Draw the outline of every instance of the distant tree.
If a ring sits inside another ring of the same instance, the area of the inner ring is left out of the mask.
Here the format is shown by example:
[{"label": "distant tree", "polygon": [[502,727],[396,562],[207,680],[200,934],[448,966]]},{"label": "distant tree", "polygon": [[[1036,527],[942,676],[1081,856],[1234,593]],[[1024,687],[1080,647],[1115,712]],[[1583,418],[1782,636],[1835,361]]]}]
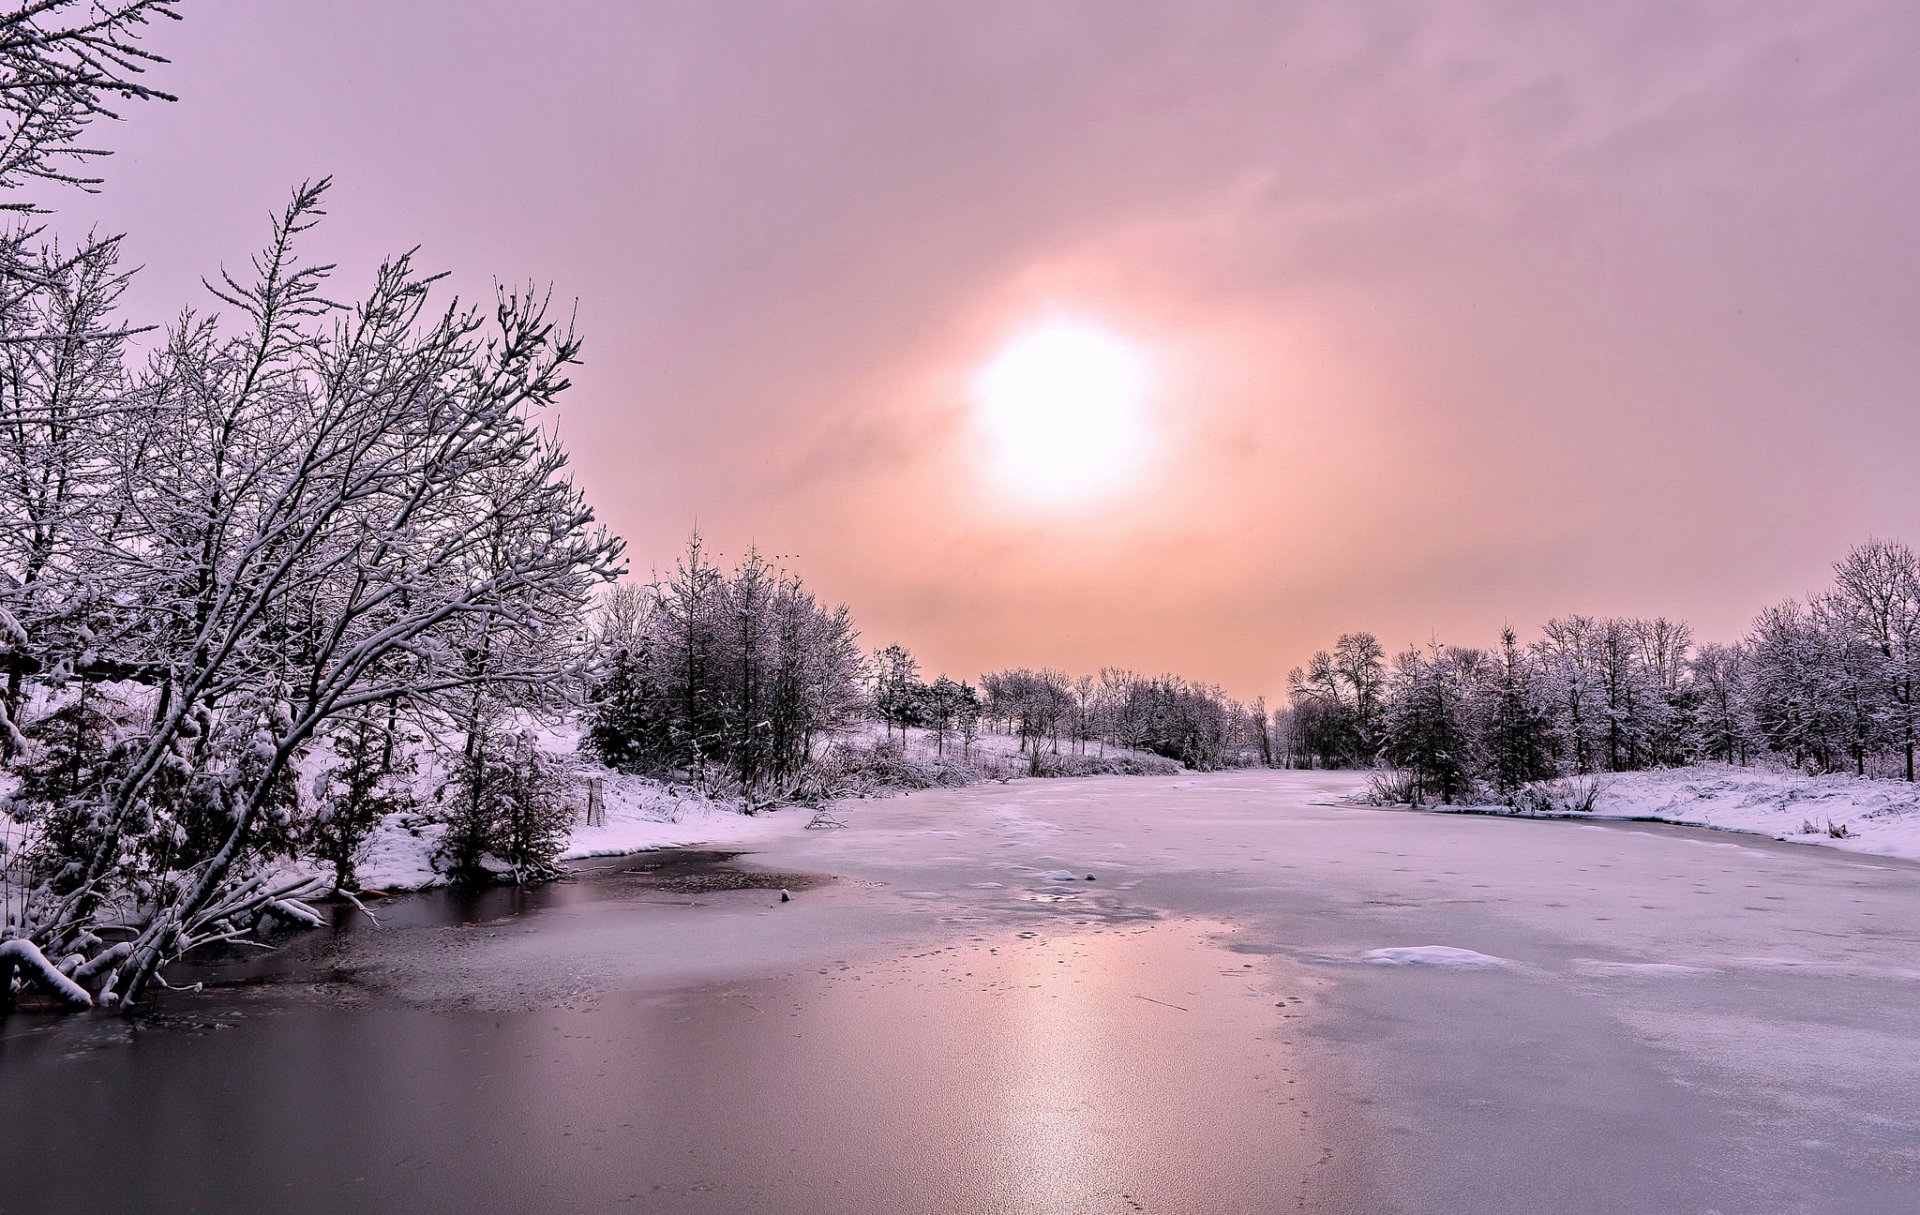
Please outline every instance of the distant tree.
[{"label": "distant tree", "polygon": [[1752,683],[1754,714],[1759,731],[1771,750],[1790,756],[1796,766],[1808,763],[1823,770],[1832,768],[1838,756],[1847,751],[1849,699],[1844,673],[1846,665],[1836,641],[1821,625],[1819,619],[1794,600],[1765,608],[1756,621],[1752,641]]},{"label": "distant tree", "polygon": [[1916,738],[1920,736],[1920,706],[1915,700],[1916,679],[1920,677],[1920,561],[1905,543],[1874,540],[1856,547],[1835,568],[1834,590],[1824,599],[1831,622],[1856,640],[1872,647],[1878,654],[1879,701],[1886,735],[1903,756],[1905,780],[1915,781]]},{"label": "distant tree", "polygon": [[1643,689],[1640,734],[1645,744],[1644,763],[1653,766],[1671,766],[1688,762],[1697,757],[1698,733],[1698,698],[1689,681],[1693,642],[1691,629],[1687,624],[1660,617],[1630,622],[1639,670],[1638,685]]},{"label": "distant tree", "polygon": [[725,724],[720,704],[719,654],[723,624],[716,609],[724,574],[711,562],[700,534],[694,532],[671,577],[657,589],[660,626],[656,652],[675,709],[668,721],[676,736],[671,743],[673,753],[684,760],[696,782],[704,784],[713,753],[725,745]]},{"label": "distant tree", "polygon": [[1333,656],[1333,669],[1342,682],[1350,699],[1353,736],[1350,743],[1353,761],[1362,765],[1371,763],[1378,749],[1382,712],[1382,697],[1387,675],[1384,650],[1375,636],[1367,632],[1340,635],[1337,640]]},{"label": "distant tree", "polygon": [[963,748],[963,758],[971,758],[971,748],[977,738],[979,726],[984,710],[982,699],[973,686],[961,682],[955,702],[955,727],[961,737]]},{"label": "distant tree", "polygon": [[1289,701],[1303,745],[1323,768],[1339,767],[1353,761],[1359,750],[1359,730],[1353,708],[1343,695],[1338,671],[1329,652],[1317,651],[1311,657],[1306,667],[1293,669],[1288,676]]},{"label": "distant tree", "polygon": [[1142,724],[1139,717],[1140,702],[1135,692],[1144,683],[1138,675],[1120,668],[1104,667],[1098,675],[1100,712],[1104,727],[1104,737],[1119,748],[1139,749]]},{"label": "distant tree", "polygon": [[1071,724],[1070,732],[1076,752],[1085,753],[1087,743],[1097,734],[1098,684],[1093,676],[1083,675],[1069,680],[1068,689]]},{"label": "distant tree", "polygon": [[1713,643],[1701,645],[1689,663],[1689,682],[1698,700],[1700,741],[1704,755],[1730,763],[1747,764],[1756,733],[1752,718],[1750,649],[1744,641],[1728,645]]},{"label": "distant tree", "polygon": [[941,675],[930,685],[923,685],[922,703],[919,713],[920,721],[934,737],[937,754],[943,755],[946,737],[958,729],[969,753],[982,708],[978,694],[972,686]]},{"label": "distant tree", "polygon": [[1271,730],[1271,719],[1264,697],[1257,697],[1249,710],[1249,723],[1258,747],[1260,765],[1269,768],[1276,766],[1276,757]]},{"label": "distant tree", "polygon": [[673,762],[674,757],[669,740],[682,734],[671,723],[671,709],[666,692],[655,679],[655,663],[650,661],[649,640],[643,635],[602,659],[596,682],[589,687],[584,713],[585,727],[584,746],[612,768],[642,770]]},{"label": "distant tree", "polygon": [[1471,691],[1465,676],[1461,652],[1434,643],[1425,653],[1411,648],[1400,655],[1394,666],[1391,694],[1383,722],[1383,755],[1389,762],[1410,772],[1420,793],[1450,804],[1468,794],[1477,765],[1473,749]]},{"label": "distant tree", "polygon": [[1520,646],[1516,632],[1509,626],[1502,630],[1499,649],[1493,654],[1491,676],[1478,688],[1485,705],[1481,714],[1486,738],[1482,748],[1490,781],[1500,794],[1510,797],[1526,784],[1554,774],[1552,708],[1533,656]]},{"label": "distant tree", "polygon": [[899,729],[903,743],[909,727],[920,723],[926,698],[916,658],[904,646],[893,644],[875,651],[869,663],[869,681],[871,701],[875,715],[881,720],[889,738],[893,729]]},{"label": "distant tree", "polygon": [[735,791],[753,808],[796,780],[820,739],[847,729],[861,703],[858,633],[846,608],[825,609],[797,576],[778,570],[751,551],[733,572],[716,567],[696,537],[670,581],[605,598],[597,628],[599,657],[584,709],[586,748],[612,766],[689,779],[712,792]]},{"label": "distant tree", "polygon": [[593,616],[593,636],[596,656],[606,658],[623,651],[635,651],[644,647],[648,621],[652,608],[651,589],[628,581],[622,581],[607,588],[596,604]]},{"label": "distant tree", "polygon": [[1596,659],[1600,631],[1592,618],[1579,615],[1549,620],[1534,647],[1549,695],[1553,697],[1566,756],[1576,773],[1593,772],[1609,729],[1608,702]]}]

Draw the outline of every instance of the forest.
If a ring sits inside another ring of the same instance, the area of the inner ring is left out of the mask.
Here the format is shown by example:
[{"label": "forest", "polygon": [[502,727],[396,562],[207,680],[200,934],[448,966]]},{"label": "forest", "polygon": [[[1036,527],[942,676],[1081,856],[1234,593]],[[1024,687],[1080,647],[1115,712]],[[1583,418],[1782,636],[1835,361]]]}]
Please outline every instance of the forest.
[{"label": "forest", "polygon": [[1289,674],[1289,700],[1276,727],[1285,762],[1294,766],[1343,767],[1392,766],[1406,777],[1385,790],[1397,800],[1456,802],[1483,797],[1509,802],[1534,795],[1530,783],[1554,777],[1634,770],[1712,760],[1745,765],[1761,760],[1813,771],[1915,779],[1916,676],[1920,674],[1920,560],[1904,542],[1876,540],[1858,546],[1835,565],[1831,586],[1803,600],[1787,600],[1761,610],[1748,635],[1728,643],[1696,643],[1688,625],[1666,619],[1556,617],[1525,645],[1510,626],[1490,649],[1436,643],[1407,649],[1388,661],[1377,638],[1365,632],[1348,634]]}]

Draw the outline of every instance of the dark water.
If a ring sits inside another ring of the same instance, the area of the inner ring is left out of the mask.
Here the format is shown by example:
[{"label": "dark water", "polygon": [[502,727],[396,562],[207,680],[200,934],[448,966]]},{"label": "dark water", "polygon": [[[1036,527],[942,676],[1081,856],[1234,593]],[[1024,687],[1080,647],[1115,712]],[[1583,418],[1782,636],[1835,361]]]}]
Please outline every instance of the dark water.
[{"label": "dark water", "polygon": [[1370,1209],[1310,1111],[1294,1063],[1269,1032],[1286,1002],[1246,960],[1209,942],[1217,926],[1186,923],[1035,932],[674,989],[565,991],[543,975],[516,1001],[435,987],[425,998],[391,982],[394,968],[446,951],[496,954],[518,933],[560,951],[569,933],[600,943],[623,921],[638,940],[663,916],[759,914],[781,886],[814,903],[829,883],[698,854],[601,864],[587,879],[533,891],[414,895],[377,908],[378,930],[349,916],[269,959],[200,968],[207,993],[168,995],[143,1019],[14,1017],[0,1036],[0,1116],[11,1161],[47,1161],[46,1168],[9,1169],[0,1196],[2,1212],[450,1211],[871,1212],[1273,1211]]}]

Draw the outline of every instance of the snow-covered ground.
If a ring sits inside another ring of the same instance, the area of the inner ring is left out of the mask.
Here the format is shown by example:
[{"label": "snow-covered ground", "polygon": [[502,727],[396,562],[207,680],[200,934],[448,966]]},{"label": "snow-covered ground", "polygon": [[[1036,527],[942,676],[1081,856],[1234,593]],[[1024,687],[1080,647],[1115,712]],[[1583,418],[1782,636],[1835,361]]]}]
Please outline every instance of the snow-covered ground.
[{"label": "snow-covered ground", "polygon": [[1834,774],[1814,776],[1796,772],[1715,764],[1598,776],[1594,810],[1567,817],[1648,820],[1762,835],[1789,842],[1815,844],[1863,853],[1920,860],[1920,789],[1905,782]]},{"label": "snow-covered ground", "polygon": [[[605,807],[605,823],[592,826],[576,821],[561,860],[625,854],[666,847],[750,845],[803,827],[813,811],[793,806],[746,815],[735,801],[713,799],[691,788],[612,770],[579,752],[581,729],[577,724],[544,727],[530,722],[545,750],[574,759],[578,776],[577,795],[584,805],[588,780],[599,780]],[[356,869],[362,889],[392,891],[421,889],[444,884],[447,879],[433,864],[445,827],[433,820],[429,802],[444,776],[429,753],[423,753],[414,785],[423,809],[388,816],[374,832]],[[966,749],[955,732],[940,747],[929,732],[914,727],[905,742],[905,754],[915,762],[960,764],[964,749],[982,779],[1023,779],[1026,769],[1017,737],[982,731]],[[1178,766],[1146,753],[1088,744],[1087,758],[1130,759],[1151,770]],[[329,751],[317,749],[300,760],[298,783],[307,788],[327,765],[338,762]],[[872,722],[850,734],[845,744],[869,748],[882,741],[882,727]],[[17,845],[20,829],[0,809],[0,846]],[[11,773],[0,772],[0,808],[19,783]],[[287,873],[324,873],[319,862],[304,861],[287,866]],[[1071,743],[1061,744],[1064,756],[1075,759]]]},{"label": "snow-covered ground", "polygon": [[[599,780],[605,809],[605,824],[590,826],[577,820],[560,858],[564,860],[623,854],[674,846],[748,844],[803,825],[812,812],[794,807],[751,815],[741,813],[738,804],[713,800],[692,789],[615,771],[577,753],[579,733],[574,729],[542,730],[542,746],[555,753],[575,756],[579,769],[578,796],[584,800],[587,780]],[[442,884],[447,879],[433,867],[433,858],[445,828],[416,813],[390,816],[375,833],[356,872],[362,888],[386,890],[418,889]]]},{"label": "snow-covered ground", "polygon": [[[587,779],[600,780],[606,813],[604,826],[575,825],[560,859],[569,860],[671,847],[751,845],[804,827],[813,811],[793,806],[746,815],[735,802],[710,799],[694,789],[612,770],[577,752],[581,733],[576,725],[538,730],[544,749],[576,758],[583,798]],[[432,862],[445,828],[419,813],[390,816],[375,833],[356,872],[362,888],[382,890],[421,889],[446,882]],[[1018,762],[1019,740],[1014,736],[981,732],[966,749],[983,772],[999,779],[1022,779],[1025,762]],[[933,762],[939,755],[958,762],[964,749],[957,733],[949,735],[942,748],[926,730],[912,728],[905,743],[906,755],[919,762]],[[1144,766],[1170,767],[1169,761],[1140,752],[1088,744],[1086,756],[1136,760]],[[882,727],[874,723],[855,732],[848,741],[855,746],[873,746],[882,740]],[[423,777],[423,795],[434,778]],[[1063,753],[1072,756],[1071,744],[1062,743]]]}]

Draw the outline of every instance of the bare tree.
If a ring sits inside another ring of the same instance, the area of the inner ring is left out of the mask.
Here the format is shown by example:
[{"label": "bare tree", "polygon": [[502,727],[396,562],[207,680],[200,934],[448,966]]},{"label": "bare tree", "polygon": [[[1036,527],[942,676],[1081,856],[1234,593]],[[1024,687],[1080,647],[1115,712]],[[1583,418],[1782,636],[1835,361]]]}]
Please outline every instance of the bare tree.
[{"label": "bare tree", "polygon": [[[79,166],[108,153],[79,144],[87,129],[97,119],[118,117],[111,105],[122,100],[174,100],[171,96],[140,81],[147,68],[167,61],[137,43],[149,21],[177,17],[174,0],[23,0],[10,13],[0,14],[0,121],[7,131],[0,145],[0,190],[13,191],[36,180],[91,189],[100,179],[83,176]],[[27,212],[41,209],[35,204],[12,197],[0,203],[0,210]]]},{"label": "bare tree", "polygon": [[1887,731],[1903,756],[1905,780],[1915,781],[1916,738],[1920,730],[1920,707],[1915,700],[1916,675],[1920,675],[1920,562],[1907,544],[1874,539],[1857,547],[1836,565],[1834,589],[1824,602],[1837,625],[1879,652]]}]

